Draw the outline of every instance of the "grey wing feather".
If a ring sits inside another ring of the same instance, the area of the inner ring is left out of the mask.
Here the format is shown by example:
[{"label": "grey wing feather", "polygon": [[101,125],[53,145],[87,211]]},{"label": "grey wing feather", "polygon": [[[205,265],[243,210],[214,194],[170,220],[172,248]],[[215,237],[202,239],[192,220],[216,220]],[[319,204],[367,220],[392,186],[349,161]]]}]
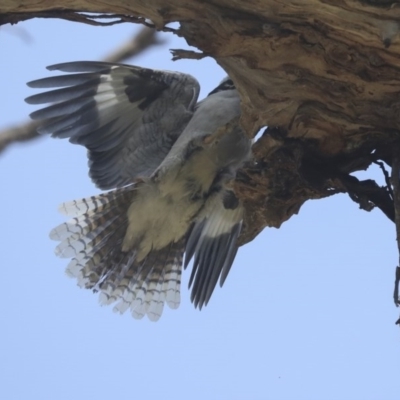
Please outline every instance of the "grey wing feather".
[{"label": "grey wing feather", "polygon": [[51,91],[34,95],[25,100],[31,104],[55,103],[31,114],[31,118],[44,121],[39,129],[39,133],[51,133],[53,137],[69,138],[72,143],[84,145],[88,151],[91,178],[100,189],[108,189],[128,184],[138,177],[150,176],[163,160],[193,115],[199,92],[199,84],[194,78],[186,74],[154,70],[125,65],[120,65],[98,62],[73,62],[49,66],[48,70],[56,70],[73,74],[46,78],[30,82],[29,86],[35,88],[57,88]]},{"label": "grey wing feather", "polygon": [[[243,215],[243,207],[232,192],[228,190],[223,190],[210,198],[200,214],[191,231],[186,244],[185,253],[185,269],[194,255],[194,260],[193,267],[189,283],[189,288],[193,284],[191,299],[195,306],[201,308],[208,303],[219,279],[222,286],[230,270],[238,249],[237,240],[241,230]],[[227,203],[226,198],[233,198],[237,201]]]}]

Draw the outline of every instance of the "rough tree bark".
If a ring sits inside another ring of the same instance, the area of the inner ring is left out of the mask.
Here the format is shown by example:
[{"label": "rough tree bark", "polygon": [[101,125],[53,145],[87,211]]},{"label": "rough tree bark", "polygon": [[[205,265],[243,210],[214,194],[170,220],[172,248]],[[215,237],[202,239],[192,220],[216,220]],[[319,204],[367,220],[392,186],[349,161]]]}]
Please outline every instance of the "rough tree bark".
[{"label": "rough tree bark", "polygon": [[298,211],[306,200],[326,197],[344,191],[366,211],[378,206],[391,220],[395,221],[394,194],[387,174],[387,187],[380,187],[372,180],[360,181],[349,174],[355,171],[365,169],[374,161],[383,167],[382,159],[390,166],[399,140],[400,112],[400,2],[383,0],[203,0],[132,0],[128,2],[120,0],[66,0],[62,1],[44,0],[5,0],[0,3],[0,24],[16,22],[35,17],[54,17],[104,24],[104,20],[89,19],[76,11],[118,14],[117,19],[146,23],[143,18],[151,19],[157,29],[165,30],[168,23],[178,20],[180,27],[175,33],[185,38],[189,44],[198,48],[202,53],[176,51],[174,56],[196,58],[211,56],[224,68],[234,81],[241,95],[243,112],[241,123],[249,135],[254,135],[261,127],[269,126],[254,147],[255,162],[243,169],[234,184],[237,192],[246,202],[246,226],[241,238],[242,243],[250,241],[266,226],[278,227]]}]

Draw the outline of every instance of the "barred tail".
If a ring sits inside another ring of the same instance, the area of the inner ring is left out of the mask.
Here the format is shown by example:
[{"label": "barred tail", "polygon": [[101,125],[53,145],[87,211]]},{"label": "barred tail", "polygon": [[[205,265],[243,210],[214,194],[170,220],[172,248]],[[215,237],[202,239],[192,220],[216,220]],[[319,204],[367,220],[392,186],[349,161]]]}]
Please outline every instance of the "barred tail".
[{"label": "barred tail", "polygon": [[169,245],[162,249],[150,252],[144,260],[136,261],[136,248],[124,252],[120,249],[128,226],[127,211],[135,196],[136,189],[133,185],[95,196],[61,204],[60,211],[73,218],[53,229],[49,238],[60,241],[55,251],[58,256],[72,259],[68,265],[66,271],[69,276],[77,278],[79,286],[91,289],[96,292],[100,291],[100,304],[110,304],[117,301],[114,311],[124,314],[129,308],[134,318],[141,319],[146,313],[150,320],[155,321],[159,319],[162,313],[165,301],[172,308],[178,308],[180,301],[180,283],[184,245],[184,240]]}]

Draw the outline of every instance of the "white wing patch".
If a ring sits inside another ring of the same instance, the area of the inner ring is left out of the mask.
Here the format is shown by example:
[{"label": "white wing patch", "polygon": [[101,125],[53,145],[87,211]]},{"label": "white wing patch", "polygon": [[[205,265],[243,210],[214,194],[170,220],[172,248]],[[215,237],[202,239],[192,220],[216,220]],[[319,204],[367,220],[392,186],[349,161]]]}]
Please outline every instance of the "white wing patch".
[{"label": "white wing patch", "polygon": [[50,134],[54,137],[69,138],[70,142],[87,147],[90,166],[90,177],[100,189],[111,189],[129,184],[139,177],[149,177],[163,160],[193,115],[200,88],[197,80],[189,75],[180,73],[147,69],[133,66],[96,62],[73,62],[50,66],[48,69],[62,71],[70,74],[63,75],[36,80],[28,83],[30,87],[50,90],[29,97],[25,100],[30,104],[51,104],[31,114],[31,118],[42,121],[39,132]]}]

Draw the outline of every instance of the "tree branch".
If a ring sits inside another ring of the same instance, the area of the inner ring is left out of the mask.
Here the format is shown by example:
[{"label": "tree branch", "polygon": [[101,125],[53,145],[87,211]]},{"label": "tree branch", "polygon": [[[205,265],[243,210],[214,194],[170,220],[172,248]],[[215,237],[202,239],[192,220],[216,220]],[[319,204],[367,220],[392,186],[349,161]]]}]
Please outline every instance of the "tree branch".
[{"label": "tree branch", "polygon": [[[151,20],[157,29],[164,30],[169,22],[180,22],[180,29],[173,31],[187,40],[188,44],[198,48],[205,55],[215,58],[231,77],[241,95],[242,105],[241,125],[251,137],[263,126],[278,127],[268,130],[254,146],[255,163],[241,170],[234,187],[246,206],[245,227],[240,241],[244,243],[252,239],[266,226],[278,227],[296,213],[307,200],[323,198],[339,192],[348,192],[365,210],[376,205],[392,219],[389,193],[370,181],[357,182],[348,177],[353,172],[365,169],[374,159],[371,154],[385,154],[385,162],[391,164],[392,153],[386,150],[397,145],[400,129],[399,111],[400,107],[400,71],[398,67],[400,60],[400,8],[376,2],[317,0],[304,0],[299,8],[298,2],[281,0],[233,2],[226,0],[199,1],[193,0],[161,0],[132,0],[128,2],[120,0],[105,0],[101,2],[84,0],[43,1],[21,0],[16,8],[15,1],[7,0],[0,3],[0,17],[4,21],[11,12],[17,20],[16,12],[34,15],[39,12],[53,13],[54,17],[63,18],[62,9],[71,12],[85,12],[83,19],[89,20],[88,13],[110,13],[142,23]],[[191,53],[181,53],[187,56],[199,57]]]},{"label": "tree branch", "polygon": [[396,234],[396,239],[398,248],[399,256],[399,263],[396,269],[395,279],[394,296],[394,301],[396,306],[399,306],[400,302],[399,295],[400,269],[400,205],[400,147],[396,146],[393,150],[392,168],[392,172],[391,177],[393,189],[394,199],[395,218]]},{"label": "tree branch", "polygon": [[6,149],[10,145],[17,142],[24,142],[39,138],[37,131],[39,124],[37,121],[28,121],[27,123],[17,126],[6,129],[0,132],[0,153]]},{"label": "tree branch", "polygon": [[394,298],[394,302],[396,306],[396,307],[400,306],[399,288],[400,282],[400,268],[398,265],[396,268],[395,275],[395,279],[394,292],[393,296]]},{"label": "tree branch", "polygon": [[393,205],[393,201],[389,192],[386,187],[381,187],[372,180],[359,181],[356,177],[349,175],[342,174],[338,178],[351,199],[358,204],[360,208],[366,211],[370,211],[377,206],[391,221],[395,222],[395,214]]},{"label": "tree branch", "polygon": [[151,47],[157,45],[162,45],[166,41],[160,39],[157,35],[155,29],[144,26],[140,31],[129,40],[120,46],[116,49],[110,54],[104,58],[104,61],[112,63],[120,63],[126,60],[136,56],[147,50]]},{"label": "tree branch", "polygon": [[196,52],[188,50],[178,49],[171,49],[170,51],[173,57],[172,59],[173,61],[177,61],[181,59],[190,59],[199,60],[208,56],[206,55],[208,54]]},{"label": "tree branch", "polygon": [[[32,13],[8,13],[0,16],[0,26],[8,23],[13,24],[35,18],[58,18],[69,21],[83,23],[95,26],[110,26],[127,22],[139,23],[145,25],[151,25],[146,22],[144,18],[121,14],[91,14],[79,13],[75,11],[65,10],[52,10],[50,11],[44,11]],[[105,20],[111,20],[109,21],[103,21]]]}]

